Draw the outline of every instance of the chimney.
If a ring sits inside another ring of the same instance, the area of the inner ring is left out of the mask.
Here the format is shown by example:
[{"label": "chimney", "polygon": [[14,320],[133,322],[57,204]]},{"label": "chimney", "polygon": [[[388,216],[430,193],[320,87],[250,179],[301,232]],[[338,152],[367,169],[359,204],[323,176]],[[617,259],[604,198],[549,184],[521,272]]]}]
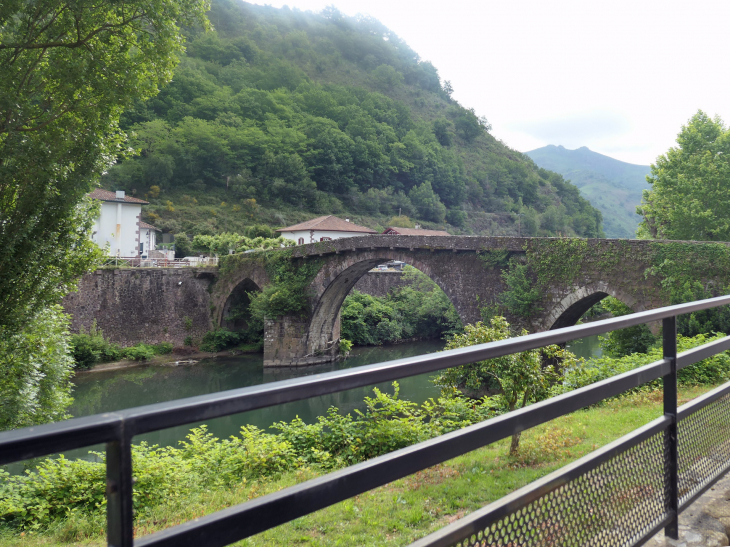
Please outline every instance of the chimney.
[{"label": "chimney", "polygon": [[351,221],[349,220],[351,219],[347,218],[344,220],[349,223]]},{"label": "chimney", "polygon": [[420,224],[415,224],[415,229],[419,229],[421,228]]},{"label": "chimney", "polygon": [[125,191],[117,190],[116,193],[116,199],[120,200],[124,200],[125,196]]}]

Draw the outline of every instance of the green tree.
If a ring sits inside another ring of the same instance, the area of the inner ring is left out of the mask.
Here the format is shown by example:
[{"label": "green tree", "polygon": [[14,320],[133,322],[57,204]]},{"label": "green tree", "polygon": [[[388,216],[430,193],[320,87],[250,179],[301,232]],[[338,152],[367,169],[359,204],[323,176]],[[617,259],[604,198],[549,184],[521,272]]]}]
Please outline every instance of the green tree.
[{"label": "green tree", "polygon": [[[647,324],[635,326],[613,331],[601,338],[601,347],[605,352],[612,357],[618,358],[637,353],[645,353],[655,344],[657,340],[652,334]],[[600,302],[601,306],[615,317],[634,313],[632,309],[618,299],[611,297],[607,297]]]},{"label": "green tree", "polygon": [[438,195],[434,192],[431,183],[427,181],[417,187],[412,188],[408,196],[421,217],[427,220],[438,222],[443,222],[446,214],[446,208],[440,200]]},{"label": "green tree", "polygon": [[449,131],[450,128],[453,124],[448,120],[442,118],[440,119],[434,120],[432,126],[434,134],[439,143],[443,146],[450,146],[452,142],[451,135]]},{"label": "green tree", "polygon": [[677,138],[677,147],[673,147],[665,154],[658,157],[647,180],[652,186],[650,190],[645,190],[642,203],[636,210],[645,217],[638,228],[639,237],[664,239],[730,241],[730,132],[719,117],[713,119],[699,110],[681,130]]},{"label": "green tree", "polygon": [[[125,138],[117,123],[124,108],[157,93],[159,86],[170,80],[179,53],[184,50],[179,25],[206,24],[205,14],[209,4],[204,0],[132,0],[122,3],[113,1],[9,0],[0,4],[0,250],[0,344],[6,353],[0,358],[11,362],[15,357],[7,354],[17,337],[38,335],[34,343],[28,345],[27,364],[40,363],[43,355],[42,331],[32,330],[52,312],[47,308],[75,287],[77,277],[95,265],[100,253],[88,238],[96,210],[85,196],[121,150]],[[4,383],[0,400],[17,399],[20,384]],[[55,381],[60,393],[64,391],[62,374],[48,374],[46,383]],[[47,420],[59,416],[62,411],[37,414]],[[62,409],[67,401],[60,396],[54,400]]]},{"label": "green tree", "polygon": [[[558,346],[549,346],[545,348],[526,351],[445,370],[435,380],[436,384],[445,388],[461,390],[473,394],[495,393],[503,405],[509,412],[549,397],[551,386],[560,378],[560,371],[552,364],[544,364],[543,355],[547,357],[553,362],[563,361],[563,365],[573,363],[574,356]],[[446,350],[503,340],[512,336],[509,323],[502,316],[494,316],[489,325],[479,322],[465,327],[464,333],[454,335],[446,345]],[[516,455],[519,446],[520,432],[512,435],[510,455]],[[526,335],[527,331],[523,330],[521,334]]]},{"label": "green tree", "polygon": [[205,23],[206,0],[133,0],[121,4],[113,1],[11,0],[0,5],[0,249],[0,326],[19,325],[31,320],[37,310],[53,303],[74,286],[76,278],[94,263],[93,247],[87,236],[94,210],[81,200],[120,151],[124,137],[116,125],[123,108],[152,95],[171,78],[177,55],[183,50],[179,24]]},{"label": "green tree", "polygon": [[0,430],[36,425],[65,418],[65,409],[72,402],[70,378],[73,368],[73,362],[68,344],[68,316],[63,313],[59,305],[45,307],[20,329],[11,331],[8,327],[0,327],[0,423]]}]

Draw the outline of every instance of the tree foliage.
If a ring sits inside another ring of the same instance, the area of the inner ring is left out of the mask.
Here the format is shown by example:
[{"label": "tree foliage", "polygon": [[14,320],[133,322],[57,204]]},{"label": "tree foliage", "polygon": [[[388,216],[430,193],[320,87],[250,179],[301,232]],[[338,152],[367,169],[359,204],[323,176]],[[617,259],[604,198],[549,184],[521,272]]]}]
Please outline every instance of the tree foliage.
[{"label": "tree foliage", "polygon": [[429,339],[449,335],[462,330],[461,321],[453,305],[446,294],[427,276],[412,266],[408,266],[403,275],[403,286],[393,289],[385,297],[377,297],[355,291],[346,297],[341,310],[342,325],[341,327],[342,337],[359,345],[378,345],[412,338]]},{"label": "tree foliage", "polygon": [[[562,203],[562,214],[545,224],[544,234],[562,233],[593,237],[600,235],[600,214],[557,174],[537,169],[529,159],[508,149],[490,135],[487,121],[450,98],[433,65],[423,61],[398,37],[371,17],[348,17],[331,8],[317,14],[245,4],[231,0],[215,0],[210,15],[218,32],[202,34],[191,31],[188,53],[175,72],[174,81],[152,100],[138,102],[123,115],[121,127],[135,135],[132,145],[140,154],[111,167],[103,182],[105,187],[147,193],[152,186],[160,187],[163,195],[220,195],[237,205],[251,198],[269,208],[296,208],[319,214],[345,212],[386,217],[402,214],[438,223],[448,220],[468,227],[463,211],[514,212],[521,198],[523,208],[539,216],[551,206]],[[196,236],[202,228],[179,212],[173,215],[158,207],[162,229]]]},{"label": "tree foliage", "polygon": [[642,203],[636,210],[645,217],[638,232],[641,237],[649,238],[687,240],[730,241],[730,131],[718,116],[713,119],[699,110],[681,130],[677,138],[677,146],[657,158],[656,164],[651,166],[651,175],[646,179],[652,186],[650,190],[645,190]]},{"label": "tree foliage", "polygon": [[19,330],[10,331],[7,327],[0,327],[0,415],[0,430],[30,426],[66,418],[65,408],[72,402],[70,378],[74,365],[67,339],[68,319],[59,306],[50,306],[42,310]]},{"label": "tree foliage", "polygon": [[86,235],[92,221],[91,205],[81,201],[123,146],[123,134],[116,125],[123,108],[155,94],[159,86],[171,78],[177,55],[183,51],[179,25],[205,22],[206,0],[132,0],[127,2],[42,0],[37,2],[11,0],[0,4],[0,249],[0,326],[15,324],[20,328],[37,310],[57,301],[95,261],[93,246]]},{"label": "tree foliage", "polygon": [[205,23],[206,0],[131,0],[123,3],[111,1],[12,0],[0,3],[0,250],[0,360],[8,375],[1,384],[0,397],[3,401],[1,427],[13,427],[60,418],[69,400],[62,318],[52,305],[74,287],[78,277],[96,264],[101,252],[87,237],[95,217],[94,205],[84,198],[123,147],[124,135],[117,122],[124,108],[153,95],[172,75],[178,54],[184,50],[179,25]]},{"label": "tree foliage", "polygon": [[[549,346],[544,348],[516,353],[467,365],[451,368],[444,371],[436,378],[436,384],[451,389],[458,389],[469,393],[482,395],[495,392],[508,412],[549,397],[551,386],[559,379],[561,371],[553,364],[543,363],[543,354],[556,363],[560,358],[564,366],[571,365],[575,360],[573,355],[558,346]],[[507,322],[504,317],[494,316],[488,325],[482,322],[466,326],[463,334],[455,334],[446,345],[447,350],[492,342],[509,338],[513,335]],[[510,454],[515,455],[519,446],[520,433],[515,433],[512,438]],[[523,330],[521,334],[526,335],[527,331]]]}]

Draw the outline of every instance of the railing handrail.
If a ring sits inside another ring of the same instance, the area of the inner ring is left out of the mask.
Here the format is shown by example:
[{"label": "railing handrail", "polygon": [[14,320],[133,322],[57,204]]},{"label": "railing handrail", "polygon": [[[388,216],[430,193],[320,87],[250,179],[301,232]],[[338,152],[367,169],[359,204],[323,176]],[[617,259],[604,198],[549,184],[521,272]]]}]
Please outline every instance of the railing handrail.
[{"label": "railing handrail", "polygon": [[[0,433],[0,465],[19,460],[5,451],[28,453],[27,448],[41,438],[74,436],[84,443],[87,434],[100,429],[111,429],[124,422],[127,434],[135,435],[313,397],[431,372],[586,337],[679,315],[730,304],[730,295],[710,299],[660,308],[569,327],[541,332],[488,343],[342,370],[285,380],[137,407]],[[713,351],[717,347],[730,348],[730,338],[725,338],[687,352],[678,358],[678,366],[691,355],[697,355],[695,362],[723,350]],[[34,451],[24,459],[42,456],[89,444],[70,444],[67,438],[61,445],[49,447],[47,451]],[[179,413],[183,410],[195,410],[191,417],[180,417]],[[65,435],[54,435],[60,427],[64,428]]]},{"label": "railing handrail", "polygon": [[[107,443],[107,487],[110,545],[132,546],[132,483],[131,442],[133,435],[196,422],[439,370],[533,349],[663,319],[665,327],[665,358],[645,366],[509,413],[364,462],[287,489],[145,537],[133,543],[140,545],[196,545],[204,536],[207,545],[225,545],[470,451],[659,378],[670,379],[676,384],[676,370],[730,348],[730,336],[677,355],[675,316],[730,304],[728,295],[509,339],[393,361],[172,401],[0,433],[0,465],[103,442]],[[673,409],[669,408],[676,448],[676,390]]]}]

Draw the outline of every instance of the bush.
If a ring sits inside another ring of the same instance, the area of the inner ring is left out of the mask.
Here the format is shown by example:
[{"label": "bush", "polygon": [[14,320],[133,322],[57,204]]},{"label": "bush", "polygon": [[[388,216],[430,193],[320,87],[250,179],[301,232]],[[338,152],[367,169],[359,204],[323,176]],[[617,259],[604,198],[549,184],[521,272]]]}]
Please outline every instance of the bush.
[{"label": "bush", "polygon": [[173,349],[173,344],[169,342],[163,342],[154,346],[153,345],[155,353],[159,355],[170,354]]},{"label": "bush", "polygon": [[65,410],[72,401],[70,378],[73,367],[73,361],[69,354],[71,349],[68,343],[68,316],[63,313],[60,306],[52,306],[40,311],[21,331],[12,333],[0,327],[0,430],[4,430],[34,425],[67,418]]},{"label": "bush", "polygon": [[151,360],[156,354],[155,347],[141,343],[134,346],[122,349],[122,353],[124,358],[132,360]]},{"label": "bush", "polygon": [[[584,361],[566,371],[562,382],[552,388],[552,395],[562,394],[635,369],[661,359],[662,355],[662,348],[653,348],[647,353],[635,353],[617,359],[606,357]],[[730,380],[730,353],[724,352],[684,368],[678,371],[678,384],[685,385],[718,384]],[[702,334],[692,337],[678,336],[678,351],[682,352],[703,344],[720,339],[723,335],[708,336]],[[662,380],[656,380],[649,386],[659,388]]]},{"label": "bush", "polygon": [[98,363],[120,360],[123,356],[123,350],[116,344],[111,343],[104,339],[102,330],[97,327],[96,321],[93,322],[87,334],[82,327],[79,333],[70,336],[69,343],[71,347],[71,353],[75,362],[75,367],[79,369],[89,369]]},{"label": "bush", "polygon": [[[474,402],[457,397],[442,397],[419,405],[399,398],[398,384],[394,383],[394,396],[374,389],[374,396],[365,398],[366,410],[342,416],[334,406],[314,424],[305,424],[300,418],[271,425],[279,434],[270,434],[250,425],[242,427],[239,435],[221,441],[211,435],[204,426],[192,430],[180,448],[149,446],[145,442],[133,446],[133,464],[135,475],[134,517],[139,519],[170,498],[184,498],[201,489],[239,485],[242,481],[269,477],[288,470],[309,466],[331,469],[365,460],[478,422],[496,415],[495,407],[489,399]],[[101,462],[67,459],[62,456],[43,460],[34,472],[11,477],[0,469],[0,523],[18,529],[38,529],[79,513],[92,520],[105,513],[105,454],[95,453]]]},{"label": "bush", "polygon": [[201,351],[210,352],[217,352],[236,345],[240,343],[241,339],[239,334],[228,330],[224,328],[220,328],[209,332],[204,335],[200,348]]}]

